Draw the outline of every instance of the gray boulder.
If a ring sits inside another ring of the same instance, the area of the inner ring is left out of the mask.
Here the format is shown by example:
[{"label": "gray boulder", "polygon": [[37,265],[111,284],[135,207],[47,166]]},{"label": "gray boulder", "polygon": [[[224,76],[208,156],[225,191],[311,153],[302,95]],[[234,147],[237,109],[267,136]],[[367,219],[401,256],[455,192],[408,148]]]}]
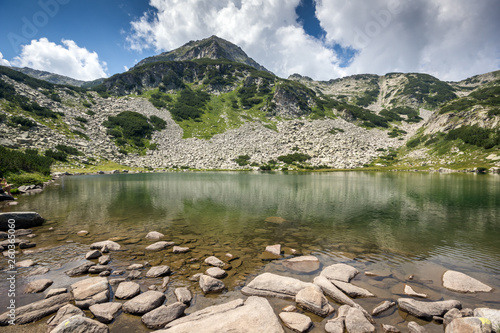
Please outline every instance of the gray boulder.
[{"label": "gray boulder", "polygon": [[24,291],[26,293],[35,293],[42,292],[47,289],[51,284],[52,286],[53,281],[49,279],[38,279],[40,280],[35,280],[29,283],[26,287]]},{"label": "gray boulder", "polygon": [[204,293],[213,293],[222,292],[225,287],[224,283],[222,281],[207,275],[201,275],[200,278],[199,283],[200,287]]},{"label": "gray boulder", "polygon": [[359,273],[357,269],[349,265],[340,263],[341,264],[337,264],[331,265],[323,269],[320,275],[325,277],[329,280],[336,280],[344,282],[349,282],[355,275]]},{"label": "gray boulder", "polygon": [[213,266],[218,267],[220,268],[225,266],[225,263],[221,260],[214,256],[209,256],[211,257],[206,258],[204,262],[209,265]]},{"label": "gray boulder", "polygon": [[94,277],[92,278],[88,278],[77,282],[71,285],[71,289],[75,300],[75,305],[82,309],[86,309],[90,306],[95,304],[108,302],[110,293],[109,290],[109,284],[106,277]]},{"label": "gray boulder", "polygon": [[183,315],[186,308],[185,304],[178,302],[175,303],[168,306],[163,305],[149,312],[142,316],[142,321],[148,328],[153,329],[157,329],[164,328],[166,324],[167,324]]},{"label": "gray boulder", "polygon": [[491,321],[493,329],[498,333],[500,333],[500,310],[487,308],[476,308],[473,313],[474,317],[479,317],[486,318]]},{"label": "gray boulder", "polygon": [[252,280],[247,286],[243,287],[241,291],[244,295],[253,296],[275,297],[293,300],[299,291],[314,284],[310,283],[307,283],[294,278],[286,277],[270,273],[263,273]]},{"label": "gray boulder", "polygon": [[296,302],[298,306],[319,316],[325,317],[334,310],[332,306],[328,303],[328,301],[321,291],[320,287],[316,286],[308,286],[298,292],[295,298]]},{"label": "gray boulder", "polygon": [[410,321],[408,324],[408,328],[410,333],[427,333],[427,331],[424,327],[413,321]]},{"label": "gray boulder", "polygon": [[102,253],[98,250],[92,250],[88,252],[87,252],[85,256],[85,259],[89,260],[94,259],[96,259],[102,256]]},{"label": "gray boulder", "polygon": [[206,270],[205,274],[218,279],[223,278],[227,275],[226,271],[225,271],[218,267],[211,267]]},{"label": "gray boulder", "polygon": [[464,318],[457,318],[453,320],[450,324],[446,326],[445,333],[491,333],[492,329],[492,325],[490,321],[483,318],[473,317],[468,317]]},{"label": "gray boulder", "polygon": [[159,277],[164,276],[170,274],[171,271],[169,266],[163,265],[161,266],[159,266],[151,267],[146,274],[147,277]]},{"label": "gray boulder", "polygon": [[303,333],[308,331],[312,326],[312,320],[307,316],[299,313],[291,312],[282,312],[278,315],[283,322],[285,326],[289,328],[295,332]]},{"label": "gray boulder", "polygon": [[407,298],[401,298],[397,300],[397,302],[400,309],[416,317],[428,319],[432,319],[432,317],[437,316],[441,317],[448,311],[454,308],[461,309],[461,303],[455,300],[439,301],[432,302],[422,301],[417,301],[413,299]]},{"label": "gray boulder", "polygon": [[164,249],[174,245],[176,243],[172,242],[160,241],[146,247],[145,249],[149,251],[160,251]]},{"label": "gray boulder", "polygon": [[345,327],[348,333],[371,333],[376,331],[375,326],[370,323],[366,318],[362,311],[356,308],[351,307],[348,312],[345,319]]},{"label": "gray boulder", "polygon": [[[93,249],[100,250],[104,248],[106,248],[109,250],[113,251],[117,251],[121,249],[121,246],[117,243],[113,241],[109,240],[105,240],[105,241],[96,242],[92,244],[91,244],[90,248]],[[101,251],[104,253],[107,251]]]},{"label": "gray boulder", "polygon": [[481,282],[465,274],[455,271],[447,270],[443,275],[443,286],[448,289],[454,291],[466,293],[488,292],[492,291],[492,288]]},{"label": "gray boulder", "polygon": [[76,267],[65,272],[68,276],[73,277],[75,276],[87,274],[90,268],[91,267],[95,265],[95,263],[91,262],[86,262]]},{"label": "gray boulder", "polygon": [[80,315],[76,315],[68,318],[63,321],[49,333],[109,333],[109,329],[108,326],[97,321],[84,317]]},{"label": "gray boulder", "polygon": [[94,265],[89,268],[88,273],[93,274],[98,274],[107,271],[111,271],[111,267],[110,267],[106,265]]},{"label": "gray boulder", "polygon": [[[41,217],[38,213],[34,212],[11,212],[7,213],[0,213],[0,231],[8,231],[13,224],[14,229],[28,229],[34,227],[41,226],[45,221],[45,219]],[[8,223],[13,220],[15,223]]]},{"label": "gray boulder", "polygon": [[165,296],[162,292],[154,291],[148,291],[141,294],[124,303],[122,308],[124,312],[136,315],[143,315],[162,305],[165,300]]},{"label": "gray boulder", "polygon": [[[57,311],[62,307],[67,304],[71,301],[71,295],[67,293],[65,294],[57,295],[53,297],[39,301],[31,303],[27,305],[16,308],[15,324],[25,324],[39,320]],[[5,326],[9,325],[9,320],[11,320],[10,313],[5,311],[0,317],[0,326]]]},{"label": "gray boulder", "polygon": [[328,321],[327,322],[325,326],[325,331],[328,333],[343,333],[345,329],[345,317],[337,317],[339,318],[332,319]]},{"label": "gray boulder", "polygon": [[128,281],[126,282],[122,282],[119,284],[115,293],[115,297],[119,299],[130,299],[136,296],[140,293],[140,285],[134,282]]},{"label": "gray boulder", "polygon": [[98,264],[103,265],[108,265],[111,260],[111,256],[109,255],[104,255],[98,258]]},{"label": "gray boulder", "polygon": [[82,310],[75,306],[71,304],[67,304],[59,309],[56,314],[56,315],[51,317],[47,322],[48,327],[48,332],[52,331],[53,329],[63,321],[73,316],[79,315],[81,316],[85,316],[85,314]]},{"label": "gray boulder", "polygon": [[189,305],[192,299],[192,295],[188,288],[184,287],[180,287],[175,289],[174,293],[176,297],[178,302]]},{"label": "gray boulder", "polygon": [[98,321],[106,324],[112,322],[118,314],[122,307],[122,303],[112,302],[106,302],[108,303],[95,304],[89,307],[89,309]]}]

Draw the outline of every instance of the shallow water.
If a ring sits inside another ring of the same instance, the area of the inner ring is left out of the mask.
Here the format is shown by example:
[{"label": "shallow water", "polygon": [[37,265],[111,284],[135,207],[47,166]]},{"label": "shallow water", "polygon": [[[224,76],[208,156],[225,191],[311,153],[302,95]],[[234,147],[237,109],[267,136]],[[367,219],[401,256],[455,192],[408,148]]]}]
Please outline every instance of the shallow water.
[{"label": "shallow water", "polygon": [[[500,177],[492,175],[401,173],[364,173],[360,172],[291,174],[273,173],[185,173],[105,175],[64,177],[39,195],[19,198],[17,206],[5,207],[3,211],[37,211],[47,220],[46,225],[34,229],[37,254],[18,254],[17,261],[30,258],[39,264],[54,267],[48,275],[55,280],[53,287],[66,286],[76,280],[61,276],[62,272],[79,263],[92,242],[113,238],[128,251],[112,253],[114,269],[121,269],[132,263],[168,264],[173,268],[167,301],[172,303],[175,298],[172,293],[176,286],[188,286],[196,297],[188,312],[242,296],[238,289],[263,270],[291,276],[310,282],[317,273],[298,275],[283,267],[280,260],[270,261],[262,260],[261,255],[267,245],[278,244],[319,258],[323,267],[338,262],[350,263],[361,271],[372,271],[381,276],[375,278],[359,274],[352,282],[371,291],[378,297],[356,300],[369,311],[382,300],[401,298],[404,282],[435,300],[452,298],[461,300],[465,307],[487,306],[500,309]],[[224,281],[229,290],[225,294],[204,296],[195,282],[188,281],[188,277],[207,268],[202,262],[206,256],[215,255],[224,260],[228,252],[240,258],[231,262],[232,268]],[[445,290],[441,285],[441,276],[446,269],[460,270],[495,288],[494,292],[486,294],[464,295]],[[167,250],[157,253],[146,253],[143,248],[152,243],[143,238],[150,231],[159,231],[166,235],[165,240],[191,248],[187,254],[174,254]],[[121,315],[110,327],[112,331],[149,331],[140,324],[140,317]],[[382,315],[376,323],[391,323],[406,331],[405,314],[393,309]],[[20,306],[44,295],[18,295]],[[20,269],[18,288],[34,278],[22,278],[30,269]],[[139,279],[145,291],[150,284],[159,284],[159,279]],[[291,302],[269,299],[276,310]],[[323,327],[322,318],[312,316],[317,331]],[[267,217],[280,217],[286,221],[280,223],[266,222]],[[6,292],[4,278],[0,275],[0,293]],[[80,230],[89,230],[89,236],[80,237],[75,234]],[[428,329],[442,331],[442,326],[430,323]],[[0,299],[0,312],[4,312],[6,299]],[[5,269],[6,262],[3,258],[0,264]],[[414,280],[407,280],[409,275],[416,275]]]}]

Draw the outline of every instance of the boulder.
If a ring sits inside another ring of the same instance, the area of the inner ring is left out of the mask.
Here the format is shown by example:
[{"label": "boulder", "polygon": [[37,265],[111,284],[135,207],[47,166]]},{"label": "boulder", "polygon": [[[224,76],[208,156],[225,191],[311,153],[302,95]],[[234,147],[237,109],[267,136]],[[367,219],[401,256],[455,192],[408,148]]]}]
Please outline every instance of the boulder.
[{"label": "boulder", "polygon": [[144,265],[142,264],[132,264],[130,265],[125,269],[130,270],[136,270],[144,268]]},{"label": "boulder", "polygon": [[224,283],[222,281],[207,275],[201,275],[200,278],[199,283],[200,287],[204,293],[213,293],[222,292],[222,291],[225,287]]},{"label": "boulder", "polygon": [[164,276],[170,274],[171,271],[169,266],[163,265],[161,266],[155,266],[150,268],[146,274],[146,277],[154,277],[152,278]]},{"label": "boulder", "polygon": [[176,297],[178,302],[189,305],[192,299],[192,295],[188,288],[184,287],[180,287],[175,289],[174,293]]},{"label": "boulder", "polygon": [[40,280],[36,280],[29,282],[24,291],[26,293],[35,293],[42,292],[47,289],[51,284],[52,286],[53,281],[49,279],[38,279]]},{"label": "boulder", "polygon": [[85,316],[85,314],[82,310],[75,306],[71,304],[67,304],[59,309],[56,314],[57,315],[53,316],[47,321],[48,329],[47,331],[50,332],[51,331],[63,321],[73,316],[79,315],[81,316]]},{"label": "boulder", "polygon": [[331,282],[325,277],[320,275],[320,276],[315,277],[313,281],[315,285],[319,286],[322,290],[324,294],[331,298],[336,302],[340,304],[345,304],[351,306],[356,306],[357,304],[346,295]]},{"label": "boulder", "polygon": [[109,329],[108,326],[97,321],[84,317],[80,315],[76,315],[68,318],[63,321],[50,332],[51,333],[105,333],[109,333]]},{"label": "boulder", "polygon": [[313,286],[313,284],[304,282],[294,278],[281,276],[271,273],[263,273],[254,278],[247,286],[243,287],[241,291],[244,295],[251,296],[277,297],[280,298],[294,300],[298,292],[306,287]]},{"label": "boulder", "polygon": [[148,291],[141,294],[124,303],[122,308],[124,312],[136,315],[143,315],[162,305],[165,300],[165,296],[162,292],[156,291]]},{"label": "boulder", "polygon": [[401,331],[396,327],[392,325],[384,324],[382,324],[382,328],[385,333],[401,333]]},{"label": "boulder", "polygon": [[408,324],[408,328],[410,333],[427,333],[427,331],[424,327],[413,321],[410,321]]},{"label": "boulder", "polygon": [[85,230],[80,230],[82,231],[77,232],[77,235],[81,237],[83,237],[89,234],[89,232]]},{"label": "boulder", "polygon": [[371,333],[376,331],[375,326],[370,323],[366,318],[362,311],[356,308],[351,307],[348,312],[345,319],[345,327],[348,333]]},{"label": "boulder", "polygon": [[[15,229],[28,229],[34,227],[41,226],[45,221],[45,219],[41,217],[38,213],[34,212],[10,212],[6,213],[0,213],[0,231],[8,231],[13,225]],[[9,221],[16,221],[13,223],[9,223]]]},{"label": "boulder", "polygon": [[457,318],[453,320],[450,324],[446,326],[445,333],[491,333],[492,329],[491,321],[485,318],[471,317],[467,317],[465,318]]},{"label": "boulder", "polygon": [[107,271],[111,271],[111,267],[110,267],[106,265],[94,265],[89,268],[88,273],[93,274],[98,274]]},{"label": "boulder", "polygon": [[327,322],[325,326],[325,332],[330,333],[343,333],[345,329],[345,317],[339,317],[328,321]]},{"label": "boulder", "polygon": [[158,240],[164,237],[165,235],[161,233],[154,231],[150,232],[145,236],[146,239],[151,240]]},{"label": "boulder", "polygon": [[206,258],[204,262],[209,265],[213,266],[218,267],[220,268],[225,266],[225,263],[221,260],[214,256],[209,256],[211,257]]},{"label": "boulder", "polygon": [[141,320],[148,328],[153,329],[157,329],[164,328],[166,324],[167,324],[183,315],[186,308],[185,304],[177,302],[168,306],[163,305],[149,312],[142,316]]},{"label": "boulder", "polygon": [[295,332],[303,333],[308,331],[312,326],[312,320],[307,316],[299,313],[291,312],[282,312],[278,315],[283,322],[285,326],[289,328]]},{"label": "boulder", "polygon": [[[113,251],[117,251],[121,249],[121,246],[117,243],[113,241],[109,240],[105,240],[105,241],[96,242],[90,245],[90,248],[93,249],[102,250],[100,249],[106,248],[109,250]],[[101,251],[104,253],[107,251]]]},{"label": "boulder", "polygon": [[461,303],[455,300],[439,301],[430,302],[426,301],[417,301],[413,299],[407,298],[401,298],[397,300],[397,302],[400,309],[416,317],[427,319],[431,319],[435,316],[442,317],[445,313],[453,308],[461,309]]},{"label": "boulder", "polygon": [[[65,294],[57,295],[53,297],[39,301],[31,303],[27,305],[16,308],[16,313],[15,324],[25,324],[36,321],[57,311],[62,307],[67,304],[71,301],[71,295],[67,293]],[[10,317],[8,312],[4,312],[0,317],[0,326],[5,326],[9,324]]]},{"label": "boulder", "polygon": [[146,247],[145,249],[149,251],[160,251],[166,248],[174,245],[176,243],[172,242],[161,241],[154,243]]},{"label": "boulder", "polygon": [[456,271],[448,270],[443,275],[442,279],[444,287],[450,290],[460,292],[467,293],[488,292],[492,291],[492,288],[481,282],[465,274]]},{"label": "boulder", "polygon": [[112,302],[105,302],[107,303],[95,304],[89,307],[89,309],[98,321],[106,324],[112,322],[118,314],[122,307],[122,303]]},{"label": "boulder", "polygon": [[90,268],[91,267],[95,265],[95,263],[91,262],[86,262],[76,267],[65,272],[67,275],[71,277],[80,275],[87,274]]},{"label": "boulder", "polygon": [[71,285],[71,289],[75,300],[75,305],[81,308],[86,309],[90,306],[95,304],[108,302],[109,298],[109,284],[106,277],[92,277],[77,282]]},{"label": "boulder", "polygon": [[495,329],[497,333],[500,333],[500,310],[487,308],[475,308],[473,314],[474,317],[481,317],[486,318],[491,321],[493,328],[494,329]]},{"label": "boulder", "polygon": [[111,260],[111,256],[109,255],[104,255],[98,258],[98,264],[102,265],[106,265],[109,264]]},{"label": "boulder", "polygon": [[376,296],[369,291],[363,288],[355,286],[355,285],[337,280],[330,280],[333,284],[349,296],[354,298],[357,297],[374,297]]},{"label": "boulder", "polygon": [[47,298],[45,299],[52,297],[56,295],[62,294],[67,292],[67,288],[52,288],[54,289],[49,289],[46,294],[44,298]]},{"label": "boulder", "polygon": [[406,295],[423,298],[428,298],[428,295],[423,293],[419,293],[414,290],[411,286],[407,285],[405,285],[404,288],[404,292]]},{"label": "boulder", "polygon": [[223,278],[228,275],[227,274],[226,271],[225,271],[218,267],[212,267],[208,269],[207,269],[205,273],[205,274],[218,279]]},{"label": "boulder", "polygon": [[102,253],[98,250],[92,250],[88,252],[87,252],[85,256],[85,259],[89,260],[94,259],[96,259],[102,256]]},{"label": "boulder", "polygon": [[127,277],[127,278],[131,280],[136,279],[141,275],[141,272],[137,270],[133,270],[131,271],[130,271]]},{"label": "boulder", "polygon": [[445,324],[443,325],[449,325],[454,319],[463,317],[463,316],[460,310],[456,308],[454,308],[446,312],[446,313],[443,318],[444,319],[443,323]]},{"label": "boulder", "polygon": [[313,285],[314,286],[309,286],[299,291],[296,295],[295,300],[298,306],[319,316],[325,317],[335,309],[331,306],[326,298],[323,294],[320,287]]},{"label": "boulder", "polygon": [[319,259],[313,256],[300,256],[296,257],[282,261],[283,266],[295,272],[304,273],[312,273],[316,271],[320,268],[320,264]]},{"label": "boulder", "polygon": [[228,332],[251,333],[285,333],[278,319],[269,303],[265,298],[257,297],[250,297],[245,301],[240,299],[219,305],[209,307],[173,321],[166,325],[166,329],[155,332],[158,333],[189,333],[196,332],[213,333]]},{"label": "boulder", "polygon": [[29,277],[39,275],[43,275],[49,272],[51,270],[47,267],[40,266],[27,273],[25,277]]},{"label": "boulder", "polygon": [[119,284],[117,288],[115,293],[115,297],[119,299],[130,299],[136,296],[140,293],[140,285],[134,282],[126,281],[128,282],[123,282]]},{"label": "boulder", "polygon": [[17,262],[15,266],[19,268],[25,268],[30,267],[35,265],[35,262],[32,260],[30,259],[22,261],[18,262]]},{"label": "boulder", "polygon": [[386,301],[388,300],[384,301],[375,307],[372,311],[372,316],[375,316],[387,310],[393,306],[397,304],[396,303],[392,301]]},{"label": "boulder", "polygon": [[187,247],[174,246],[172,251],[174,252],[172,253],[185,253],[189,251],[190,249],[191,248]]},{"label": "boulder", "polygon": [[280,256],[281,254],[281,245],[279,244],[274,245],[266,246],[266,247],[265,251],[270,253],[276,256]]},{"label": "boulder", "polygon": [[320,275],[325,277],[329,280],[336,280],[344,282],[349,282],[355,275],[359,273],[357,269],[349,265],[340,263],[341,264],[337,264],[331,265],[323,269]]}]

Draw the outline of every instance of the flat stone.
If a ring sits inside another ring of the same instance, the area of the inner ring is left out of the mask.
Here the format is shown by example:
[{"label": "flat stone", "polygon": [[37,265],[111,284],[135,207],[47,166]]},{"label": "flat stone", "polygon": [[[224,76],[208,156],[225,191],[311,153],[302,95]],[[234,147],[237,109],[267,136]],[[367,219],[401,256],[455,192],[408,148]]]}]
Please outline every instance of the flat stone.
[{"label": "flat stone", "polygon": [[98,264],[102,265],[106,265],[109,264],[111,260],[111,256],[109,255],[104,255],[98,258]]},{"label": "flat stone", "polygon": [[92,305],[109,301],[109,284],[106,277],[92,277],[77,282],[71,285],[71,289],[75,300],[75,304],[79,307],[85,309]]},{"label": "flat stone", "polygon": [[123,282],[119,284],[117,288],[115,293],[115,297],[119,299],[130,299],[136,296],[140,293],[140,285],[134,282],[128,281],[127,282]]},{"label": "flat stone", "polygon": [[220,268],[225,266],[225,263],[221,260],[214,256],[209,256],[211,257],[206,258],[204,262],[212,266],[218,267]]},{"label": "flat stone", "polygon": [[374,316],[375,316],[387,310],[395,305],[396,305],[396,303],[392,301],[386,301],[388,300],[384,301],[378,305],[373,309],[371,314]]},{"label": "flat stone", "polygon": [[29,282],[24,291],[26,293],[35,293],[42,292],[48,288],[49,286],[53,284],[53,281],[49,279],[38,279],[40,280],[36,280]]},{"label": "flat stone", "polygon": [[413,321],[410,321],[408,324],[408,328],[410,333],[427,333],[427,331],[424,327]]},{"label": "flat stone", "polygon": [[341,264],[334,264],[327,267],[323,269],[320,275],[325,277],[329,280],[336,280],[344,282],[349,282],[355,275],[359,273],[357,269],[349,265],[340,263]]},{"label": "flat stone", "polygon": [[226,271],[225,271],[218,267],[212,267],[208,269],[207,269],[205,273],[205,274],[210,276],[214,278],[219,278],[217,279],[223,278],[228,275],[227,274]]},{"label": "flat stone", "polygon": [[274,245],[266,246],[266,247],[265,251],[270,253],[276,256],[280,256],[281,254],[281,245],[279,244]]},{"label": "flat stone", "polygon": [[[27,305],[16,308],[16,315],[15,324],[25,324],[33,322],[41,319],[57,311],[62,307],[67,304],[71,301],[71,295],[68,293],[65,294],[57,295],[53,297],[39,301],[31,303]],[[10,315],[9,317],[9,312],[4,312],[0,317],[0,326],[5,326],[9,325]]]},{"label": "flat stone", "polygon": [[194,332],[213,333],[227,332],[250,333],[285,333],[278,319],[269,303],[265,298],[257,297],[250,297],[244,302],[240,299],[223,304],[209,307],[173,321],[166,325],[166,329],[155,332],[158,333],[190,333]]},{"label": "flat stone", "polygon": [[144,268],[144,265],[142,264],[132,264],[130,265],[125,269],[130,270],[136,270]]},{"label": "flat stone", "polygon": [[486,308],[475,308],[473,314],[474,317],[481,317],[486,318],[491,321],[493,328],[497,330],[495,332],[500,333],[500,310],[496,309]]},{"label": "flat stone", "polygon": [[85,230],[80,230],[82,231],[77,232],[77,235],[81,237],[83,237],[89,234],[89,232]]},{"label": "flat stone", "polygon": [[178,302],[175,303],[168,306],[163,305],[149,312],[142,316],[141,320],[148,328],[153,329],[157,329],[164,328],[165,325],[182,316],[186,308],[185,304]]},{"label": "flat stone", "polygon": [[34,212],[11,212],[7,213],[0,213],[0,231],[8,231],[10,228],[10,224],[7,222],[12,219],[15,220],[15,229],[27,229],[38,226],[40,226],[46,221],[38,213]]},{"label": "flat stone", "polygon": [[185,253],[191,250],[189,249],[191,248],[187,247],[174,246],[173,249],[173,253],[177,253],[177,254],[181,253]]},{"label": "flat stone", "polygon": [[54,289],[49,289],[46,294],[44,298],[46,299],[52,297],[56,295],[62,294],[67,292],[67,288],[52,288]]},{"label": "flat stone", "polygon": [[96,259],[102,256],[102,253],[98,250],[92,250],[88,252],[87,252],[85,256],[85,259],[89,260],[94,259]]},{"label": "flat stone", "polygon": [[97,321],[78,315],[67,318],[63,321],[49,333],[82,333],[86,332],[99,333],[109,333],[109,329],[108,326]]},{"label": "flat stone", "polygon": [[130,271],[127,277],[127,278],[131,280],[136,279],[141,275],[141,272],[137,270],[133,270],[131,271]]},{"label": "flat stone", "polygon": [[93,274],[98,274],[106,271],[110,271],[112,268],[106,265],[94,265],[89,268],[88,273]]},{"label": "flat stone", "polygon": [[445,333],[492,333],[492,323],[488,319],[475,317],[467,317],[465,318],[457,318],[453,320],[450,324],[446,326]]},{"label": "flat stone", "polygon": [[29,259],[27,260],[21,261],[16,263],[15,266],[19,268],[25,268],[30,267],[35,265],[35,262],[33,260]]},{"label": "flat stone", "polygon": [[176,297],[178,302],[186,304],[190,304],[190,303],[192,299],[192,295],[188,288],[184,287],[180,287],[175,289],[174,293]]},{"label": "flat stone", "polygon": [[320,268],[320,263],[319,259],[313,256],[301,256],[288,259],[282,262],[283,266],[293,271],[301,273],[312,273],[316,271]]},{"label": "flat stone", "polygon": [[304,282],[294,278],[281,276],[271,273],[263,273],[254,278],[247,286],[243,287],[241,291],[244,295],[251,296],[277,297],[280,298],[294,300],[298,292],[306,287],[313,286],[313,284]]},{"label": "flat stone", "polygon": [[164,237],[165,235],[159,232],[153,231],[151,232],[149,232],[145,237],[146,239],[151,240],[158,240]]},{"label": "flat stone", "polygon": [[124,303],[122,308],[124,312],[136,315],[143,315],[162,305],[165,300],[165,296],[162,292],[156,291],[148,291],[141,294]]},{"label": "flat stone", "polygon": [[382,324],[382,328],[384,332],[389,333],[401,333],[401,331],[397,328],[394,326],[386,324]]},{"label": "flat stone", "polygon": [[165,249],[169,247],[174,245],[176,243],[172,242],[160,241],[146,247],[145,250],[152,251],[160,251]]},{"label": "flat stone", "polygon": [[307,316],[299,313],[291,312],[282,312],[278,315],[283,322],[285,326],[296,332],[303,333],[308,331],[312,326],[312,320]]},{"label": "flat stone", "polygon": [[90,268],[91,267],[95,265],[95,263],[91,262],[86,262],[76,267],[65,272],[67,275],[71,277],[81,275],[87,274]]},{"label": "flat stone", "polygon": [[104,247],[112,251],[117,251],[121,249],[121,246],[117,243],[113,241],[109,240],[105,240],[107,241],[94,242],[96,243],[91,244],[90,248],[93,249],[102,250]]},{"label": "flat stone", "polygon": [[309,286],[299,291],[296,295],[295,300],[298,306],[319,316],[324,317],[333,312],[333,307],[329,304],[327,299],[323,294],[320,287],[313,285],[314,286]]},{"label": "flat stone", "polygon": [[374,297],[376,296],[369,291],[363,288],[355,286],[355,285],[337,280],[331,280],[332,283],[341,290],[349,296],[354,298],[359,297]]},{"label": "flat stone", "polygon": [[407,298],[401,298],[397,300],[397,302],[400,309],[416,317],[428,319],[432,319],[433,316],[437,316],[442,317],[445,313],[453,308],[461,308],[461,303],[455,300],[439,301],[432,302],[424,301],[417,301],[413,299]]},{"label": "flat stone", "polygon": [[26,277],[29,277],[38,275],[42,275],[47,273],[51,270],[47,267],[45,267],[41,266],[34,269],[26,274]]},{"label": "flat stone", "polygon": [[200,287],[204,293],[213,293],[222,292],[222,291],[225,287],[224,283],[222,281],[207,275],[202,275],[200,278],[199,283]]},{"label": "flat stone", "polygon": [[345,319],[345,327],[348,333],[371,333],[376,331],[375,326],[370,323],[366,318],[362,311],[356,308],[351,307],[348,312]]},{"label": "flat stone", "polygon": [[448,289],[454,291],[466,293],[491,292],[492,288],[481,282],[465,274],[455,271],[447,270],[443,275],[443,286]]},{"label": "flat stone", "polygon": [[323,293],[331,298],[336,302],[340,304],[345,304],[351,306],[356,306],[357,304],[345,294],[324,276],[319,276],[315,277],[313,281],[315,285],[319,286],[322,289]]},{"label": "flat stone", "polygon": [[340,317],[327,321],[327,322],[325,326],[325,332],[330,333],[343,333],[345,329],[345,317]]},{"label": "flat stone", "polygon": [[85,314],[82,310],[75,306],[71,304],[67,304],[59,309],[56,314],[56,315],[50,318],[47,322],[48,328],[49,326],[48,332],[52,331],[53,329],[63,321],[73,316],[79,315],[81,316],[85,316]]},{"label": "flat stone", "polygon": [[96,318],[99,321],[106,324],[112,322],[118,314],[122,307],[122,303],[112,302],[108,302],[106,303],[96,304],[89,307],[89,309]]},{"label": "flat stone", "polygon": [[147,273],[146,272],[146,277],[159,277],[164,276],[170,274],[171,271],[169,266],[163,265],[161,266],[157,266],[151,267]]}]

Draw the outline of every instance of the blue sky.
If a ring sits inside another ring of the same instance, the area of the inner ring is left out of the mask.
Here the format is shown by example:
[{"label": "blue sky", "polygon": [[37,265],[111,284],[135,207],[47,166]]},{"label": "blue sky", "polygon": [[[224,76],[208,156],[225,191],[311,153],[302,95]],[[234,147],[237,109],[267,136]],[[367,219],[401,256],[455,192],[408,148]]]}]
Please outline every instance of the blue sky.
[{"label": "blue sky", "polygon": [[189,41],[217,35],[238,45],[254,59],[278,75],[284,77],[296,73],[324,80],[360,73],[384,74],[391,71],[412,72],[425,72],[446,80],[458,80],[500,68],[500,40],[497,35],[500,30],[500,2],[493,0],[474,2],[466,0],[419,1],[395,0],[268,0],[264,1],[246,0],[150,0],[22,0],[16,1],[0,0],[0,65],[25,66],[87,80],[122,72],[143,58],[178,47]]}]

